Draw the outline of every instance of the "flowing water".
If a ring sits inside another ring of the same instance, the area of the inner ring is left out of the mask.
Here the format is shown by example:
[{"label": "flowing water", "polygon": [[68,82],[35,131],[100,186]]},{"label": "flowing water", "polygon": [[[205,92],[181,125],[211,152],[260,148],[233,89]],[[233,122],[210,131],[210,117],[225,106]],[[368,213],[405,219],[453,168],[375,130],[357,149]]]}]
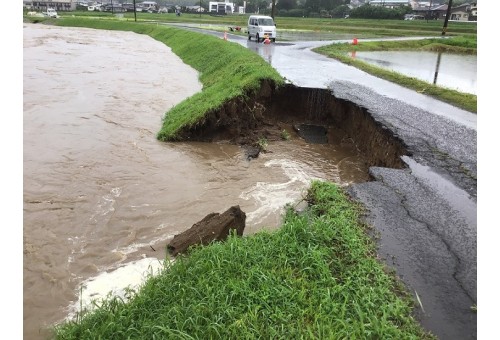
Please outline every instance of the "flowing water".
[{"label": "flowing water", "polygon": [[44,328],[74,315],[84,300],[127,286],[138,284],[144,276],[160,267],[166,256],[165,246],[174,235],[187,229],[211,212],[221,212],[238,204],[247,215],[245,235],[278,227],[284,204],[299,201],[311,180],[315,178],[331,180],[343,185],[368,180],[365,162],[353,144],[345,140],[334,145],[308,144],[298,137],[269,145],[268,152],[249,162],[240,147],[224,143],[164,143],[155,139],[163,114],[183,99],[201,90],[196,71],[187,66],[164,45],[148,37],[132,33],[26,24],[23,29],[24,49],[23,61],[24,143],[23,193],[24,197],[23,232],[23,306],[25,339],[43,339],[50,333]]}]

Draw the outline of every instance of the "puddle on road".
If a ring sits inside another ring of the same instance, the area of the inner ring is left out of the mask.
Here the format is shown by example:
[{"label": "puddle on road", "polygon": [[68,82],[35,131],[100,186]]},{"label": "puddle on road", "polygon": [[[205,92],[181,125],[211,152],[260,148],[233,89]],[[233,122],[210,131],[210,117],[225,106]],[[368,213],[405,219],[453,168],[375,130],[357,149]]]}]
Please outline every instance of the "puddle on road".
[{"label": "puddle on road", "polygon": [[349,53],[349,56],[383,68],[425,81],[429,83],[467,93],[477,94],[477,56],[473,55],[465,55],[439,52],[421,51],[394,51],[356,52]]},{"label": "puddle on road", "polygon": [[[409,157],[403,156],[402,159],[409,167],[414,176],[425,182],[429,186],[435,189],[439,195],[443,198],[457,214],[467,221],[467,225],[477,227],[477,204],[473,201],[468,193],[454,184],[450,181],[427,166],[421,165]],[[471,239],[475,235],[466,235]]]}]

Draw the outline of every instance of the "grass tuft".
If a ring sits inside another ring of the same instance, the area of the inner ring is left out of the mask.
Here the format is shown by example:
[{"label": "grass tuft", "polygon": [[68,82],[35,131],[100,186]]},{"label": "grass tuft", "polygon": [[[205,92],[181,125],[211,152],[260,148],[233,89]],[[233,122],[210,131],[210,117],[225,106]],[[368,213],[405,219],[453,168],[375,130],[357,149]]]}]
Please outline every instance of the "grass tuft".
[{"label": "grass tuft", "polygon": [[343,190],[333,183],[312,182],[307,197],[310,207],[300,215],[288,206],[281,229],[273,232],[265,231],[243,238],[232,235],[225,242],[192,248],[188,255],[179,257],[170,267],[157,276],[149,279],[127,304],[115,299],[108,300],[97,310],[76,321],[60,325],[56,329],[57,339],[161,339],[173,338],[192,339],[334,339],[341,338],[364,339],[432,339],[432,335],[425,333],[411,315],[413,303],[408,294],[402,294],[395,278],[385,273],[384,267],[375,257],[375,246],[358,221],[361,211],[359,206],[351,202]]}]

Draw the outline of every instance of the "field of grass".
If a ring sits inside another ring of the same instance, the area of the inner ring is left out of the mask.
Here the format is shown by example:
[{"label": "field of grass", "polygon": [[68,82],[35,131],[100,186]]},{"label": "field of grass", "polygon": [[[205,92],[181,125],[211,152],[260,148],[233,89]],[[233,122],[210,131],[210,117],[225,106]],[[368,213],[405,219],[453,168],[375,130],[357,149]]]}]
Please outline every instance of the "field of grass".
[{"label": "field of grass", "polygon": [[358,220],[362,211],[360,207],[349,200],[348,196],[336,184],[314,181],[305,198],[310,208],[304,213],[298,214],[288,206],[282,227],[274,232],[262,232],[246,237],[231,236],[225,243],[214,243],[208,246],[192,248],[188,255],[179,258],[159,275],[150,278],[127,304],[116,298],[107,300],[94,312],[56,328],[57,339],[433,339],[431,335],[424,332],[412,316],[413,302],[401,286],[376,258],[375,246]]},{"label": "field of grass", "polygon": [[[277,16],[275,20],[279,30],[294,30],[320,32],[345,33],[355,35],[359,38],[390,37],[419,36],[441,36],[443,22],[439,20],[417,20],[413,21],[397,20],[344,19],[310,18],[303,18],[281,17]],[[136,16],[138,22],[181,23],[187,23],[205,25],[217,25],[246,27],[249,14],[216,16],[184,13],[180,16],[170,13],[159,14],[138,12]],[[108,12],[73,11],[75,12],[59,12],[60,17],[94,17],[99,18],[118,19],[118,15],[124,17],[120,20],[135,21],[134,13],[128,12],[116,15]],[[465,22],[449,22],[447,30],[447,36],[477,36],[477,24]]]}]

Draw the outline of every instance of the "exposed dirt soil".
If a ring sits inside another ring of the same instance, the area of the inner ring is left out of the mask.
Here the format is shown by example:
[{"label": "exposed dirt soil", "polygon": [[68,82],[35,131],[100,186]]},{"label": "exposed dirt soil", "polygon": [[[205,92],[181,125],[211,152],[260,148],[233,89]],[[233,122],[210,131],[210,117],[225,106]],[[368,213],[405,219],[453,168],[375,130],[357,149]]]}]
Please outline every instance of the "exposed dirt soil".
[{"label": "exposed dirt soil", "polygon": [[[219,141],[227,141],[247,147],[249,157],[256,157],[261,147],[258,142],[264,140],[270,142],[282,139],[285,127],[303,124],[313,124],[329,128],[334,127],[344,133],[343,138],[351,138],[364,155],[367,160],[369,166],[378,166],[396,168],[404,167],[400,157],[409,153],[401,140],[380,123],[374,120],[366,109],[349,102],[335,98],[330,91],[322,89],[302,88],[291,85],[276,89],[273,83],[263,82],[260,90],[256,93],[236,98],[226,103],[218,110],[207,113],[204,125],[181,131],[178,135],[182,139],[212,142]],[[328,142],[333,143],[336,138],[329,136]]]}]

